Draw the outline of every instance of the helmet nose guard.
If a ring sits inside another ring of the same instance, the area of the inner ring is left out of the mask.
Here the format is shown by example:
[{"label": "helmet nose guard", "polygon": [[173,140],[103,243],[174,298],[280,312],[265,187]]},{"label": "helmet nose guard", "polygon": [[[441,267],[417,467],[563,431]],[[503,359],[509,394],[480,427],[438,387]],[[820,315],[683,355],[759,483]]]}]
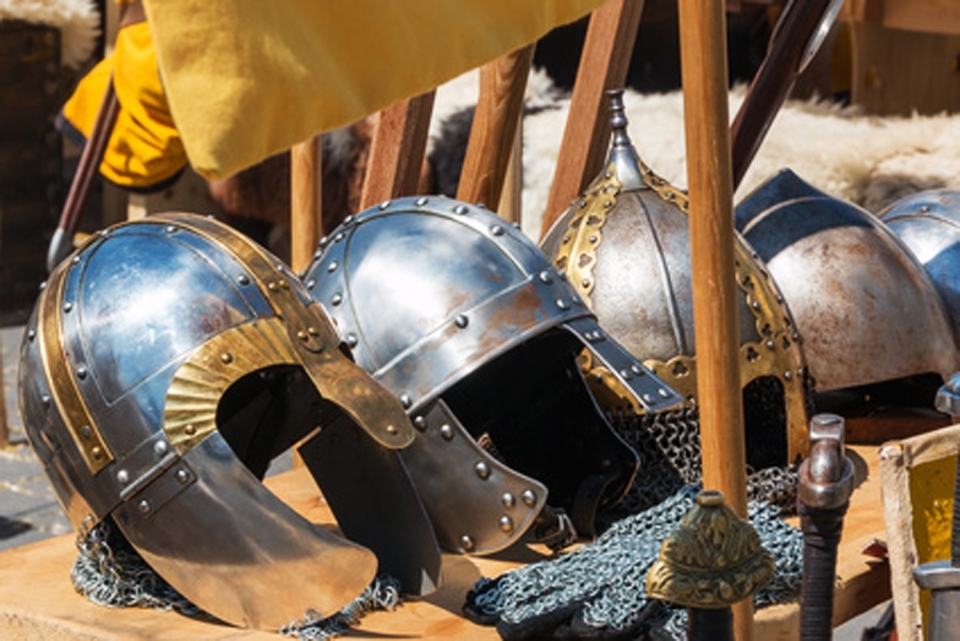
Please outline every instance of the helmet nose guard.
[{"label": "helmet nose guard", "polygon": [[[168,214],[112,227],[89,241],[52,273],[38,300],[21,347],[20,402],[28,438],[73,526],[81,532],[109,517],[153,569],[192,603],[229,624],[277,630],[313,609],[327,616],[339,611],[369,586],[379,562],[371,550],[306,521],[259,482],[269,460],[297,442],[314,443],[320,435],[365,439],[367,451],[389,451],[409,444],[414,430],[395,397],[344,356],[327,317],[280,262],[236,232],[212,220],[187,214]],[[390,480],[416,502],[396,527],[427,532],[439,566],[439,556],[425,515],[400,466],[401,475]]]},{"label": "helmet nose guard", "polygon": [[304,276],[307,289],[330,313],[359,363],[398,396],[417,430],[413,444],[400,453],[431,518],[442,548],[452,551],[479,554],[493,553],[521,539],[547,504],[564,509],[582,534],[591,535],[597,510],[619,499],[636,473],[637,456],[614,432],[586,388],[574,358],[583,350],[607,365],[638,403],[653,409],[676,406],[682,398],[627,353],[599,327],[579,296],[534,244],[517,229],[481,207],[441,197],[417,197],[387,202],[349,218],[324,241]]}]

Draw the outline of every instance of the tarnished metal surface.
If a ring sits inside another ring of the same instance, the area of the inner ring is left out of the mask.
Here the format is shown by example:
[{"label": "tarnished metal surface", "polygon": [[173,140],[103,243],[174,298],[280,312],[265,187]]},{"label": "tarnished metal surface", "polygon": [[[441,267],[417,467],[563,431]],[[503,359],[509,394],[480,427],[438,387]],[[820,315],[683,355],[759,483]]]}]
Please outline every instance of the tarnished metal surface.
[{"label": "tarnished metal surface", "polygon": [[881,221],[887,225],[909,249],[924,268],[932,281],[950,317],[955,342],[960,346],[960,192],[946,189],[922,192],[897,201],[878,214]]},{"label": "tarnished metal surface", "polygon": [[914,256],[883,223],[861,208],[832,197],[810,186],[790,171],[785,169],[748,196],[736,209],[736,227],[765,262],[791,308],[804,344],[804,351],[817,392],[827,391],[935,372],[945,379],[959,368],[958,353],[946,311],[928,275]]},{"label": "tarnished metal surface", "polygon": [[[259,479],[270,459],[334,418],[346,416],[379,442],[402,447],[414,431],[397,399],[341,352],[332,325],[290,272],[246,238],[213,220],[177,213],[118,225],[94,237],[55,271],[39,299],[21,348],[20,395],[25,431],[73,525],[82,532],[109,515],[156,572],[199,607],[227,622],[273,630],[301,617],[310,608],[332,615],[367,588],[378,567],[373,552],[307,522],[264,488]],[[408,525],[429,528],[421,506],[403,512]],[[87,443],[95,432],[103,445],[101,460]],[[85,452],[100,465],[90,467]],[[402,474],[392,481],[410,483]]]},{"label": "tarnished metal surface", "polygon": [[[574,393],[582,381],[573,359],[582,346],[609,339],[575,290],[526,236],[490,211],[450,199],[419,197],[387,202],[351,218],[324,241],[304,277],[308,290],[330,311],[340,333],[360,364],[399,396],[419,431],[412,446],[402,453],[444,547],[458,552],[490,553],[517,541],[542,505],[543,485],[550,492],[546,502],[590,523],[597,508],[622,494],[636,470],[636,455],[616,436],[590,397]],[[679,404],[681,399],[672,389],[628,354],[603,351],[603,357],[619,363],[615,375],[640,405],[654,411]],[[537,498],[527,506],[518,500],[528,489]],[[451,421],[432,418],[439,411],[450,411]],[[436,405],[443,398],[447,410]]]},{"label": "tarnished metal surface", "polygon": [[[628,350],[694,404],[697,391],[687,195],[658,176],[636,155],[624,130],[626,121],[613,103],[614,139],[606,169],[548,232],[541,245],[592,308],[602,326]],[[806,366],[799,335],[789,309],[758,255],[737,235],[735,249],[737,282],[742,295],[738,300],[741,386],[763,377],[774,377],[783,389],[785,458],[792,462],[806,451]],[[615,388],[604,369],[590,365],[590,377],[603,380],[606,388]],[[614,397],[623,397],[614,389]]]}]

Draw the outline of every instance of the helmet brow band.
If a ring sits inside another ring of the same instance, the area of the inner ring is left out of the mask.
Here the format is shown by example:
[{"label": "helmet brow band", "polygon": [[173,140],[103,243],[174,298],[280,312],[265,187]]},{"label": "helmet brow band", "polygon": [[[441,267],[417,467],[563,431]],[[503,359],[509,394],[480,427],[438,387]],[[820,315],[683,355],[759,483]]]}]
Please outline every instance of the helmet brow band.
[{"label": "helmet brow band", "polygon": [[275,365],[300,364],[300,360],[291,349],[283,322],[275,318],[260,319],[234,327],[214,337],[195,350],[176,372],[167,394],[164,411],[163,428],[177,453],[183,455],[216,429],[216,414],[219,401],[227,388],[244,375]]}]

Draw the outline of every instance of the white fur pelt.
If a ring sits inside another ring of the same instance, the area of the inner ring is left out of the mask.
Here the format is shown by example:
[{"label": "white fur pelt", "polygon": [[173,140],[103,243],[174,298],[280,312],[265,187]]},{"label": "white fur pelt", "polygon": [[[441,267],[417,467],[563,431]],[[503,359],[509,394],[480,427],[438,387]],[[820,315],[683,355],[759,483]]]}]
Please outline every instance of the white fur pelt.
[{"label": "white fur pelt", "polygon": [[66,67],[77,68],[90,57],[99,34],[99,13],[91,0],[0,0],[0,20],[18,20],[51,27],[61,31],[61,63]]},{"label": "white fur pelt", "polygon": [[[960,188],[960,115],[893,117],[866,116],[856,108],[844,108],[820,99],[805,102],[787,101],[779,111],[735,195],[736,203],[781,169],[789,168],[815,187],[876,212],[897,199],[921,190],[941,187]],[[569,107],[569,97],[559,97],[544,73],[534,72],[527,90],[528,102],[543,107],[524,117],[522,227],[532,238],[538,237]],[[686,173],[682,92],[644,95],[627,89],[624,95],[630,135],[641,158],[657,173],[679,188],[686,188]],[[464,77],[442,88],[437,99],[439,118],[455,105],[469,104],[472,79]],[[747,91],[743,86],[730,92],[729,113],[732,121]]]}]

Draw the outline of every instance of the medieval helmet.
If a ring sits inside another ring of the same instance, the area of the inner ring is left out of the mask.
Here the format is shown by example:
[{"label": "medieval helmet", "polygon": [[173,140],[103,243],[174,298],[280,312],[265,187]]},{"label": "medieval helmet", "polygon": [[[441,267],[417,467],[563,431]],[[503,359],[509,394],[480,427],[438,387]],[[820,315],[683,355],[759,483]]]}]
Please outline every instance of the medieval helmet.
[{"label": "medieval helmet", "polygon": [[790,170],[783,170],[748,195],[735,210],[735,226],[764,260],[790,306],[802,337],[816,393],[842,390],[935,373],[942,382],[958,369],[958,355],[948,316],[930,279],[915,257],[889,228],[866,210],[814,188]]},{"label": "medieval helmet", "polygon": [[[167,214],[111,227],[94,236],[53,272],[39,297],[22,344],[19,377],[20,402],[26,433],[71,523],[81,534],[108,518],[153,570],[196,606],[231,624],[276,630],[312,610],[329,617],[362,593],[378,571],[378,558],[366,545],[362,531],[352,542],[305,520],[259,482],[272,458],[302,441],[301,453],[321,449],[326,457],[355,456],[355,465],[380,469],[376,492],[393,494],[391,516],[401,520],[374,524],[406,542],[422,540],[407,550],[432,575],[441,560],[430,524],[399,462],[384,455],[410,443],[414,431],[397,399],[345,356],[329,318],[304,292],[299,280],[263,249],[230,228],[211,219],[188,214]],[[320,488],[368,507],[366,512],[337,517],[347,536],[383,504],[323,477]],[[427,588],[409,583],[403,587],[415,593]]]},{"label": "medieval helmet", "polygon": [[[553,224],[540,243],[545,253],[553,258],[597,316],[602,326],[634,355],[685,396],[691,412],[696,410],[697,381],[687,195],[658,176],[640,159],[629,138],[621,91],[610,91],[613,140],[604,169],[583,194]],[[755,470],[795,462],[806,451],[807,433],[806,369],[799,336],[790,313],[761,260],[739,235],[735,235],[735,268],[740,295],[738,299],[741,387],[743,391],[748,462]],[[599,392],[610,406],[623,405],[615,389],[603,380],[610,393]],[[599,369],[591,379],[603,379],[605,373]],[[675,452],[666,452],[668,459],[679,455]]]},{"label": "medieval helmet", "polygon": [[960,192],[948,189],[941,189],[921,192],[894,202],[877,215],[880,219],[907,247],[924,268],[934,285],[950,317],[956,344],[960,346]]},{"label": "medieval helmet", "polygon": [[652,410],[676,405],[681,398],[608,336],[570,285],[528,237],[487,209],[442,197],[417,197],[385,202],[344,221],[321,246],[304,275],[307,290],[328,309],[357,362],[399,397],[416,427],[414,443],[400,453],[431,517],[442,549],[483,555],[506,548],[532,529],[538,518],[558,508],[581,536],[592,536],[597,512],[617,502],[631,482],[637,470],[637,454],[614,433],[585,386],[575,357],[584,349],[607,366],[639,403]]}]

